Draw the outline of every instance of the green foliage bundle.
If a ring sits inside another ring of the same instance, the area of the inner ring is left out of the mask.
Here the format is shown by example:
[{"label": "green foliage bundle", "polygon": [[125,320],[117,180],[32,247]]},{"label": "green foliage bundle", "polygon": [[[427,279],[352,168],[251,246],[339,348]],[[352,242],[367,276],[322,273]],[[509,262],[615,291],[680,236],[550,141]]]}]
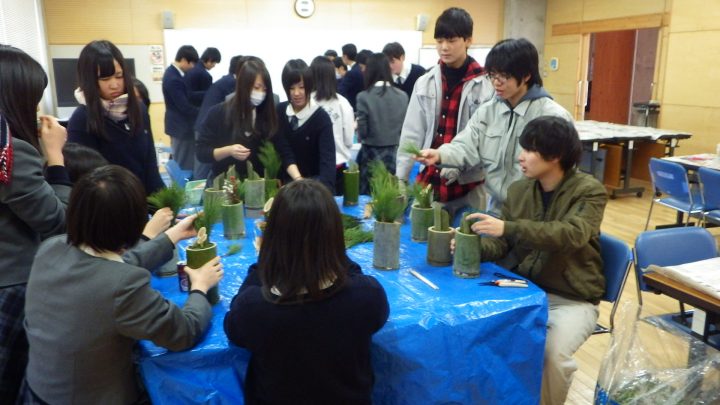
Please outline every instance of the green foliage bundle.
[{"label": "green foliage bundle", "polygon": [[421,150],[419,149],[417,145],[411,142],[406,142],[400,147],[400,151],[406,154],[411,155],[418,156],[421,154]]},{"label": "green foliage bundle", "polygon": [[446,210],[442,209],[442,205],[438,202],[434,202],[432,205],[434,212],[434,221],[433,230],[441,232],[445,232],[449,231],[449,214]]},{"label": "green foliage bundle", "polygon": [[265,179],[277,179],[281,166],[281,159],[279,154],[272,143],[266,140],[260,147],[258,157],[264,168]]},{"label": "green foliage bundle", "polygon": [[174,216],[176,216],[187,200],[185,189],[178,186],[177,183],[173,183],[170,187],[159,190],[147,197],[147,200],[150,205],[157,209],[169,207],[173,213]]},{"label": "green foliage bundle", "polygon": [[430,208],[433,201],[433,191],[431,183],[426,185],[422,183],[414,183],[410,189],[410,194],[419,208]]},{"label": "green foliage bundle", "polygon": [[347,230],[348,229],[354,228],[360,226],[361,222],[362,221],[358,218],[347,214],[341,213],[341,216],[343,225],[343,229]]},{"label": "green foliage bundle", "polygon": [[257,172],[254,169],[252,162],[248,159],[247,161],[246,159],[247,175],[247,180],[257,180],[261,179]]},{"label": "green foliage bundle", "polygon": [[220,220],[221,212],[221,200],[217,199],[206,199],[204,203],[203,211],[199,212],[195,210],[197,216],[193,223],[194,228],[198,231],[198,236],[191,247],[200,249],[209,247],[211,243],[210,239],[212,227],[212,225]]},{"label": "green foliage bundle", "polygon": [[357,226],[352,228],[348,228],[344,230],[344,235],[345,247],[349,248],[358,244],[372,241],[374,236],[373,232],[369,231],[363,230],[361,226]]},{"label": "green foliage bundle", "polygon": [[405,208],[406,202],[400,190],[398,179],[394,176],[390,174],[384,164],[377,159],[369,164],[371,176],[370,180],[373,214],[378,222],[394,223],[397,217],[401,215]]}]

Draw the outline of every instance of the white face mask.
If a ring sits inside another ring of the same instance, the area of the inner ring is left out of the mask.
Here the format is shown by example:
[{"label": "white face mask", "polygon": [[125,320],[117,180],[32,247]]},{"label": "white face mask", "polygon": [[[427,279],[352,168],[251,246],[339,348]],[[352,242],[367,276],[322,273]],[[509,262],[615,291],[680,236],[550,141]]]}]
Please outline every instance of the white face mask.
[{"label": "white face mask", "polygon": [[251,91],[250,100],[252,105],[256,107],[258,106],[265,100],[266,96],[266,92],[254,90]]}]

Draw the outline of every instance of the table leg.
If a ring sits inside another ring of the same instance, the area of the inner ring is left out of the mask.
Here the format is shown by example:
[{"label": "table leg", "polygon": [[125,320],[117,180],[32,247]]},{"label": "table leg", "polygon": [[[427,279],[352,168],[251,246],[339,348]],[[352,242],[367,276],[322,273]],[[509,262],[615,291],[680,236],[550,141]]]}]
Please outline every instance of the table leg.
[{"label": "table leg", "polygon": [[623,150],[625,153],[625,169],[623,181],[623,187],[619,189],[613,189],[609,198],[613,199],[620,195],[629,194],[635,194],[638,198],[642,197],[644,191],[644,187],[630,187],[630,183],[632,163],[632,155],[634,148],[634,140],[629,140],[623,143]]}]

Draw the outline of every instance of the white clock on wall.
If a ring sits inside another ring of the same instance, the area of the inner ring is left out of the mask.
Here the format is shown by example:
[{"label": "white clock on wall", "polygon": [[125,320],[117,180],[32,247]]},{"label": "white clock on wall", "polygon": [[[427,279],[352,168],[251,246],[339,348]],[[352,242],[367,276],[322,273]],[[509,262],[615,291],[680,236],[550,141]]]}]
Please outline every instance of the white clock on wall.
[{"label": "white clock on wall", "polygon": [[295,11],[300,17],[304,18],[308,18],[312,16],[315,10],[315,4],[314,0],[296,0],[294,5]]}]

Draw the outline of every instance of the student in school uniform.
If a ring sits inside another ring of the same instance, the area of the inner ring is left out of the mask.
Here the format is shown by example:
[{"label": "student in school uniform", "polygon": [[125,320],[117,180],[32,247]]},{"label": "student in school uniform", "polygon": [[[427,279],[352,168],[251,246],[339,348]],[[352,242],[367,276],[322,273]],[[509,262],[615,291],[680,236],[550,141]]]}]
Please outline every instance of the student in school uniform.
[{"label": "student in school uniform", "polygon": [[202,103],[205,94],[212,84],[213,80],[209,71],[213,69],[217,64],[221,62],[221,54],[217,48],[211,47],[207,47],[200,58],[200,63],[196,63],[194,67],[186,74],[185,78],[189,85],[191,93],[191,102],[195,105],[199,107]]},{"label": "student in school uniform", "polygon": [[231,342],[249,350],[251,354],[244,383],[244,395],[246,404],[370,404],[374,377],[370,357],[371,336],[384,325],[389,315],[389,307],[384,289],[373,277],[364,275],[358,265],[347,257],[344,245],[341,216],[335,200],[325,187],[314,180],[304,179],[282,187],[274,200],[260,250],[257,264],[252,265],[224,320],[224,330]]},{"label": "student in school uniform", "polygon": [[347,44],[342,47],[342,60],[346,66],[347,72],[343,77],[338,86],[338,92],[349,101],[354,110],[356,106],[356,98],[358,93],[364,89],[364,79],[360,65],[355,61],[358,55],[356,46],[353,44]]},{"label": "student in school uniform", "polygon": [[373,52],[367,49],[364,49],[359,52],[358,53],[356,61],[357,63],[360,67],[361,72],[363,73],[363,77],[365,77],[365,73],[367,66],[367,61],[369,57],[373,55]]},{"label": "student in school uniform", "polygon": [[[204,121],[210,108],[226,100],[227,96],[235,91],[236,83],[236,75],[239,68],[242,56],[236,55],[231,58],[229,65],[228,74],[223,76],[209,87],[203,98],[194,127],[196,146],[201,125]],[[208,163],[201,163],[196,156],[193,171],[193,179],[207,179],[210,175],[212,169],[212,165]]]},{"label": "student in school uniform", "polygon": [[68,123],[68,141],[79,143],[97,150],[111,163],[125,167],[140,179],[147,194],[151,194],[165,186],[159,173],[155,147],[147,107],[136,97],[133,77],[120,50],[108,40],[92,41],[84,47],[78,59],[78,75],[79,87],[74,94],[80,104],[73,113]]},{"label": "student in school uniform", "polygon": [[310,68],[313,77],[314,89],[312,93],[312,99],[327,112],[332,122],[335,145],[335,158],[336,171],[335,194],[340,196],[343,192],[343,171],[347,168],[347,164],[351,157],[351,149],[354,137],[354,113],[352,107],[344,97],[336,92],[337,84],[335,77],[334,64],[324,57],[316,57],[311,63]]},{"label": "student in school uniform", "polygon": [[303,178],[313,178],[324,184],[334,194],[336,171],[335,166],[336,156],[332,122],[328,114],[312,99],[311,94],[314,88],[312,74],[306,63],[298,58],[287,62],[282,71],[282,82],[288,101],[280,103],[277,108],[278,122],[278,132],[274,139],[276,147],[282,159],[284,172],[281,179],[285,183]]},{"label": "student in school uniform", "polygon": [[358,155],[358,162],[360,170],[360,194],[369,194],[369,164],[376,160],[381,160],[390,173],[395,172],[397,151],[402,127],[408,104],[408,96],[401,90],[391,85],[391,72],[388,58],[382,52],[368,56],[365,74],[366,80],[366,89],[357,96],[357,122],[358,140],[362,145]]},{"label": "student in school uniform", "polygon": [[338,55],[336,51],[331,49],[327,49],[329,50],[326,50],[323,56],[327,58],[328,60],[333,61],[337,58],[338,58]]},{"label": "student in school uniform", "polygon": [[145,401],[134,367],[132,351],[138,339],[147,339],[170,350],[185,350],[195,345],[207,329],[213,311],[206,297],[207,290],[215,286],[223,275],[219,256],[198,269],[185,268],[193,288],[182,308],[175,305],[150,286],[150,273],[147,269],[170,259],[175,242],[197,235],[192,224],[196,215],[191,215],[153,239],[137,245],[147,220],[147,203],[143,187],[133,174],[120,166],[106,165],[80,178],[73,188],[67,214],[67,235],[56,236],[44,242],[36,255],[28,283],[25,326],[30,347],[24,394],[26,403],[66,403],[133,404]]},{"label": "student in school uniform", "polygon": [[432,166],[440,163],[445,167],[451,167],[458,171],[459,181],[463,179],[484,179],[482,187],[489,199],[487,208],[497,213],[505,200],[509,185],[523,176],[518,160],[521,149],[517,142],[522,131],[529,121],[541,116],[558,116],[572,123],[572,116],[549,95],[542,86],[542,79],[539,73],[538,54],[534,45],[523,38],[502,40],[493,47],[487,56],[486,65],[489,77],[494,86],[496,97],[480,106],[468,122],[464,130],[457,134],[450,142],[431,149],[424,149],[419,160],[423,164]]},{"label": "student in school uniform", "polygon": [[171,139],[171,146],[173,158],[183,170],[193,171],[195,151],[194,125],[199,109],[189,101],[191,94],[189,84],[184,78],[185,74],[193,68],[199,58],[196,49],[188,44],[179,48],[176,54],[175,60],[165,71],[162,82],[162,88],[166,110],[165,115],[165,132]]},{"label": "student in school uniform", "polygon": [[520,152],[518,160],[524,178],[511,184],[499,218],[482,214],[471,214],[469,218],[477,220],[471,227],[473,232],[484,236],[481,256],[484,261],[493,261],[527,278],[547,292],[549,308],[541,396],[541,405],[564,405],[577,365],[572,356],[594,331],[598,316],[598,304],[605,292],[605,281],[599,241],[600,227],[608,197],[604,186],[593,177],[577,170],[582,151],[582,145],[572,122],[557,116],[541,116],[530,121],[524,128],[519,140]]},{"label": "student in school uniform", "polygon": [[226,171],[233,164],[240,179],[248,177],[246,160],[250,160],[258,174],[263,175],[263,166],[259,159],[259,147],[274,135],[278,126],[275,106],[272,96],[272,85],[269,74],[262,59],[249,56],[237,73],[236,90],[233,97],[221,103],[211,107],[198,132],[197,157],[200,162],[212,164],[211,179]]},{"label": "student in school uniform", "polygon": [[[401,135],[400,144],[411,143],[421,149],[430,147],[435,148],[452,141],[454,137],[464,129],[474,112],[485,102],[491,99],[494,93],[492,85],[484,75],[484,70],[480,64],[467,54],[468,47],[472,44],[473,22],[471,16],[465,10],[453,7],[444,11],[436,21],[434,36],[440,61],[417,80],[410,100]],[[442,168],[431,165],[422,166],[416,181],[432,185],[436,201],[441,202],[452,216],[467,205],[481,209],[485,207],[485,198],[482,188],[477,188],[483,180],[482,172],[458,177],[458,170],[453,168]],[[406,182],[415,162],[410,155],[400,152],[397,156],[396,176]]]},{"label": "student in school uniform", "polygon": [[62,151],[67,135],[66,130],[52,117],[42,115],[38,121],[37,108],[49,80],[40,64],[21,50],[12,46],[0,45],[0,330],[0,401],[14,404],[25,372],[28,346],[25,332],[23,327],[26,286],[34,256],[42,240],[65,231],[65,206],[69,198],[71,187]]},{"label": "student in school uniform", "polygon": [[397,42],[393,42],[385,45],[381,53],[386,55],[390,61],[390,65],[392,74],[392,81],[394,85],[404,91],[410,97],[417,79],[425,73],[425,69],[418,65],[409,63],[405,63],[405,51],[401,44]]}]

